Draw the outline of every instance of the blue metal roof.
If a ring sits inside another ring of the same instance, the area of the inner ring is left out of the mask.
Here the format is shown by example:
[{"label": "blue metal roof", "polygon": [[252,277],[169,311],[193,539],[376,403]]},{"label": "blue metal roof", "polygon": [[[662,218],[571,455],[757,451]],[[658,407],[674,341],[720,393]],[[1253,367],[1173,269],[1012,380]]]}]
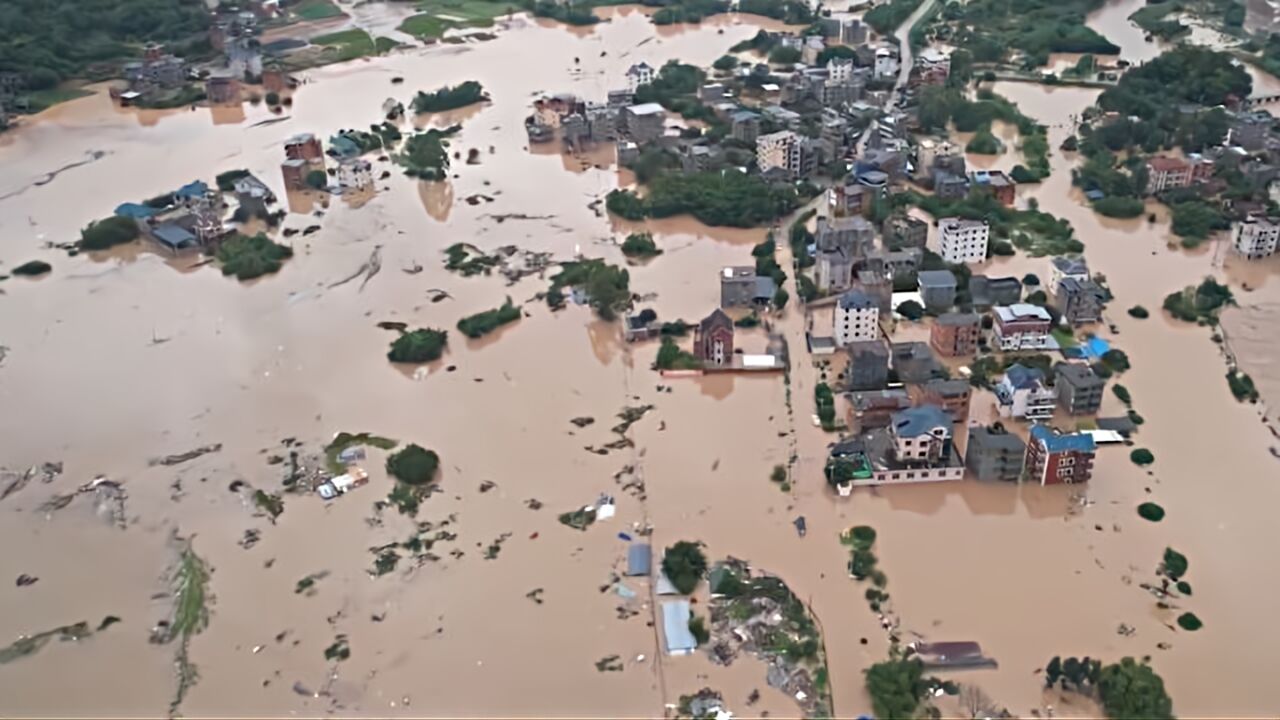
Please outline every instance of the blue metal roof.
[{"label": "blue metal roof", "polygon": [[1015,363],[1006,370],[1005,378],[1009,385],[1015,388],[1022,389],[1033,387],[1037,384],[1043,383],[1044,375],[1042,371],[1037,368],[1032,368]]},{"label": "blue metal roof", "polygon": [[178,189],[174,194],[178,199],[195,199],[203,197],[208,191],[209,187],[205,182],[197,180],[187,184]]},{"label": "blue metal roof", "polygon": [[165,223],[153,229],[152,234],[158,241],[172,248],[177,249],[189,246],[196,242],[196,237],[191,233],[178,225],[170,223]]},{"label": "blue metal roof", "polygon": [[1069,451],[1092,453],[1097,449],[1092,435],[1082,433],[1064,434],[1058,433],[1046,425],[1036,424],[1031,428],[1030,433],[1031,438],[1045,446],[1047,452],[1071,452]]},{"label": "blue metal roof", "polygon": [[935,405],[922,405],[894,413],[891,417],[896,434],[901,437],[914,437],[929,433],[936,427],[945,427],[951,429],[952,421],[943,409]]},{"label": "blue metal roof", "polygon": [[114,214],[118,216],[134,219],[142,219],[154,216],[158,212],[155,208],[139,203],[127,202],[116,207]]}]

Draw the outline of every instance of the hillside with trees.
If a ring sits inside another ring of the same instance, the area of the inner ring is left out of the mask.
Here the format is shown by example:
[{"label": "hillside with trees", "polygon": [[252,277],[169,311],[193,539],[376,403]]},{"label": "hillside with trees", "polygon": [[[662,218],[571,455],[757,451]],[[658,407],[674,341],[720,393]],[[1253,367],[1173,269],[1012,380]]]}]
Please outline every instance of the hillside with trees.
[{"label": "hillside with trees", "polygon": [[197,54],[208,49],[207,30],[211,19],[203,2],[188,0],[4,0],[0,5],[0,72],[17,72],[29,90],[49,89],[70,78],[84,77],[99,79],[112,76],[122,62],[141,54],[141,46],[147,42],[163,43],[179,54]]}]

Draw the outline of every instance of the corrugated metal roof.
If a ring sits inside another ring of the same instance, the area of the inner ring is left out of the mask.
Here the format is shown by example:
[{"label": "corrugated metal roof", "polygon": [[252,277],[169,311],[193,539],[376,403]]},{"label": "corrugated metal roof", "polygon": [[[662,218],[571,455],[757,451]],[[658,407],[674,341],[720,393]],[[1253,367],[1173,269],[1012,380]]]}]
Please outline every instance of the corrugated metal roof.
[{"label": "corrugated metal roof", "polygon": [[688,627],[691,616],[691,607],[689,601],[685,600],[665,602],[662,606],[664,637],[668,654],[673,655],[680,655],[691,654],[696,648],[697,642]]}]

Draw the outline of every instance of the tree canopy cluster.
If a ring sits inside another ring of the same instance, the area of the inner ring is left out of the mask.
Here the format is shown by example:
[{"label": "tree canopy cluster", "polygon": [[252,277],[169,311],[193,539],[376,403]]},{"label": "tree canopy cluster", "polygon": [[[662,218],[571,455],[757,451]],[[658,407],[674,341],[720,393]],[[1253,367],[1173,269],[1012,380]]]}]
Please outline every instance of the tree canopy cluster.
[{"label": "tree canopy cluster", "polygon": [[918,7],[922,0],[890,0],[874,7],[864,15],[863,20],[882,36],[890,34],[905,22]]},{"label": "tree canopy cluster", "polygon": [[391,345],[387,357],[391,362],[412,363],[424,363],[431,362],[440,358],[447,344],[447,331],[432,329],[417,329],[402,333]]},{"label": "tree canopy cluster", "polygon": [[92,223],[81,231],[80,247],[85,250],[104,250],[114,246],[130,242],[137,238],[140,232],[137,223],[131,219],[118,216],[112,216]]},{"label": "tree canopy cluster", "polygon": [[433,451],[425,449],[415,444],[410,444],[399,451],[392,454],[387,458],[386,465],[387,472],[399,481],[410,485],[419,486],[428,484],[434,481],[439,464],[439,456]]},{"label": "tree canopy cluster", "polygon": [[489,100],[488,96],[479,82],[468,80],[456,86],[445,86],[434,92],[419,91],[412,102],[416,113],[440,112],[450,110]]},{"label": "tree canopy cluster", "polygon": [[227,239],[220,245],[216,256],[222,266],[222,275],[233,275],[238,279],[243,281],[278,272],[281,268],[283,261],[293,256],[292,247],[275,243],[262,232],[252,236],[237,234]]},{"label": "tree canopy cluster", "polygon": [[522,316],[520,307],[513,304],[509,296],[502,306],[463,318],[457,323],[457,329],[469,338],[479,338],[495,330],[503,325],[519,320]]},{"label": "tree canopy cluster", "polygon": [[665,551],[662,563],[662,571],[681,594],[691,594],[696,588],[707,568],[707,560],[698,543],[687,541],[679,541]]},{"label": "tree canopy cluster", "polygon": [[607,197],[606,206],[610,212],[628,219],[638,220],[647,217],[661,218],[688,213],[707,225],[716,226],[751,227],[769,223],[799,207],[800,199],[793,187],[770,185],[760,178],[734,170],[721,172],[669,173],[658,176],[650,185],[648,194],[642,198],[626,190],[614,190]]},{"label": "tree canopy cluster", "polygon": [[409,137],[400,154],[394,156],[396,162],[405,167],[405,175],[426,180],[439,180],[445,177],[450,165],[447,149],[447,138],[454,130],[440,131],[433,128]]},{"label": "tree canopy cluster", "polygon": [[590,305],[601,319],[611,321],[631,304],[631,293],[629,287],[629,274],[627,270],[607,263],[600,259],[590,259],[579,261],[562,263],[561,272],[554,276],[547,297],[547,303],[556,309],[564,304],[563,288],[572,287],[579,289],[587,296]]},{"label": "tree canopy cluster", "polygon": [[1115,86],[1104,91],[1098,98],[1098,104],[1102,109],[1139,117],[1144,120],[1158,120],[1171,113],[1177,113],[1179,104],[1188,103],[1208,108],[1224,104],[1231,98],[1245,98],[1251,93],[1252,82],[1248,72],[1234,62],[1230,54],[1194,45],[1182,45],[1126,72]]},{"label": "tree canopy cluster", "polygon": [[1011,52],[1021,52],[1023,67],[1033,68],[1047,64],[1049,53],[1087,53],[1109,55],[1118,55],[1120,48],[1085,25],[1085,14],[1103,5],[1103,0],[970,0],[963,3],[949,2],[943,16],[954,23],[953,44],[970,50],[978,62],[1000,62],[1008,60]]},{"label": "tree canopy cluster", "polygon": [[209,26],[210,16],[203,3],[186,0],[5,0],[0,6],[0,72],[16,72],[21,76],[28,90],[48,89],[69,78],[85,76],[100,79],[111,76],[122,61],[140,55],[143,43],[156,42],[171,45],[197,39],[198,44],[208,43],[203,36]]}]

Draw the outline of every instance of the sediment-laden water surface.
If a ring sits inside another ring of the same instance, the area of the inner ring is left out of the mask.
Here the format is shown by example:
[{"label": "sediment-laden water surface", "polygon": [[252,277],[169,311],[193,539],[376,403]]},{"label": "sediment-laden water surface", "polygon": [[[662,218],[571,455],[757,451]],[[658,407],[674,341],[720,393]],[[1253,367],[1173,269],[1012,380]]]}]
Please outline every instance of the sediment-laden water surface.
[{"label": "sediment-laden water surface", "polygon": [[[651,525],[655,549],[686,538],[780,575],[821,621],[837,715],[868,711],[861,670],[886,656],[887,635],[848,572],[838,533],[854,524],[872,524],[904,637],[981,641],[1000,669],[943,675],[977,685],[1018,715],[1053,704],[1058,714],[1090,714],[1043,693],[1036,671],[1052,655],[1151,656],[1182,715],[1265,713],[1274,579],[1257,553],[1277,540],[1269,510],[1280,498],[1271,436],[1256,407],[1237,403],[1226,389],[1224,360],[1206,329],[1123,314],[1220,269],[1220,249],[1172,250],[1167,225],[1096,217],[1069,184],[1073,158],[1056,149],[1097,91],[1001,82],[995,89],[1050,128],[1053,176],[1019,195],[1070,221],[1116,296],[1108,318],[1134,366],[1123,378],[1146,421],[1139,438],[1158,458],[1150,473],[1130,463],[1126,449],[1104,448],[1089,486],[1048,488],[964,482],[831,496],[820,473],[831,438],[809,423],[816,372],[804,348],[804,316],[793,307],[770,321],[792,348],[791,377],[664,379],[649,369],[657,346],[624,344],[619,328],[574,305],[554,314],[538,299],[548,278],[463,277],[444,269],[444,249],[457,242],[623,261],[615,241],[638,227],[600,216],[593,205],[626,178],[607,151],[579,157],[528,145],[522,122],[537,95],[565,91],[601,100],[634,61],[708,63],[768,21],[743,16],[655,29],[639,9],[622,7],[589,31],[514,18],[490,42],[437,46],[308,72],[283,123],[259,106],[231,118],[205,109],[158,113],[116,109],[104,94],[66,103],[0,138],[0,257],[6,268],[37,258],[53,264],[50,276],[0,285],[0,466],[18,469],[56,460],[63,470],[0,499],[0,578],[39,577],[31,586],[0,585],[0,637],[11,638],[113,614],[122,622],[79,642],[57,642],[0,669],[0,707],[14,715],[164,714],[177,688],[173,645],[149,642],[154,625],[169,618],[175,529],[209,565],[209,626],[189,639],[189,657],[200,675],[181,706],[184,714],[653,715],[702,686],[717,687],[737,714],[795,714],[795,700],[766,686],[764,664],[746,657],[725,668],[704,657],[664,657],[646,582],[625,583],[638,597],[620,598],[614,576],[625,566],[626,534]],[[242,285],[212,269],[139,249],[72,257],[45,244],[65,242],[112,208],[238,167],[263,177],[291,209],[284,228],[322,227],[291,239],[296,253],[279,274]],[[381,160],[376,195],[354,202],[285,195],[278,170],[282,140],[300,131],[323,135],[380,121],[383,99],[479,79],[493,101],[432,122],[461,125],[450,150],[479,150],[479,164],[455,161],[448,181],[420,184]],[[328,504],[314,495],[284,494],[284,510],[273,522],[242,485],[278,493],[294,438],[310,454],[340,431],[372,433],[439,452],[441,490],[422,502],[416,521],[373,505],[391,490],[380,450],[369,451],[370,484]],[[719,268],[747,263],[766,230],[720,230],[681,218],[647,224],[665,254],[630,269],[632,288],[665,319],[698,320],[717,305]],[[1166,545],[1190,556],[1201,632],[1175,632],[1139,583],[1150,581]],[[451,331],[446,356],[418,371],[389,365],[384,320]],[[1226,322],[1241,363],[1265,363],[1277,282],[1255,281],[1241,330]],[[124,529],[104,521],[92,489],[54,511],[44,505],[103,475],[125,489]],[[453,325],[508,298],[524,306],[523,318],[482,341],[467,341]],[[374,579],[375,549],[423,533],[435,539],[428,556],[405,554],[395,571]],[[578,532],[556,518],[605,494],[615,496],[618,515]],[[623,409],[654,406],[628,429],[631,442],[601,454]],[[999,272],[1048,274],[1048,259],[997,260]],[[152,464],[153,459],[217,443],[222,449],[176,465]],[[382,270],[367,282],[342,283],[378,249]],[[1151,498],[1169,511],[1162,524],[1143,522],[1133,508]],[[769,470],[794,458],[790,492],[769,482]],[[341,635],[351,656],[338,663],[324,655]],[[738,343],[762,351],[766,334],[742,331]],[[792,521],[805,516],[809,533],[798,538]],[[1253,370],[1265,393],[1275,378]],[[1109,393],[1104,414],[1124,409]]]}]

